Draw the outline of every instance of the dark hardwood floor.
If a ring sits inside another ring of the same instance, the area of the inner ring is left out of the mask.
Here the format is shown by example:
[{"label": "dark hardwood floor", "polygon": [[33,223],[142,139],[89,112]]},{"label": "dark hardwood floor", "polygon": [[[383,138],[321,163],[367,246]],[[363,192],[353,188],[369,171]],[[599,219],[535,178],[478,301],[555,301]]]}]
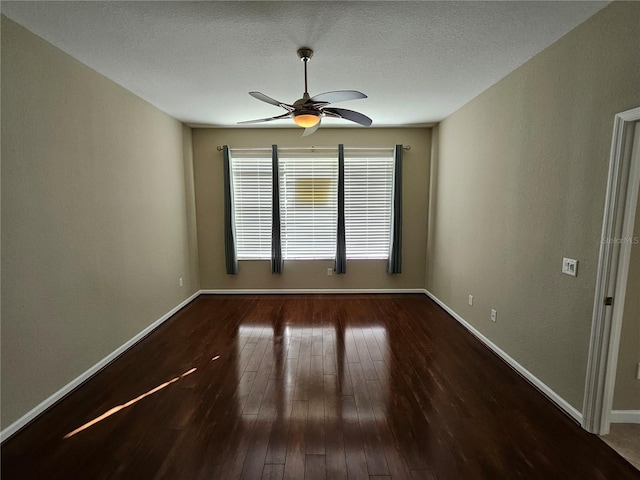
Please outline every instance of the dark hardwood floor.
[{"label": "dark hardwood floor", "polygon": [[640,473],[597,437],[584,431],[424,295],[302,295],[294,296],[201,296],[136,346],[2,445],[2,479],[377,479],[639,479]]}]

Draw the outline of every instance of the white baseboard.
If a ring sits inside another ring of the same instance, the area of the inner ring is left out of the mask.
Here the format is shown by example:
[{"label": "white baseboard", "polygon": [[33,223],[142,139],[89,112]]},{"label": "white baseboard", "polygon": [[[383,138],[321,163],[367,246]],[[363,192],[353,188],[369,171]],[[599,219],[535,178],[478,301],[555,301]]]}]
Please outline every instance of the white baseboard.
[{"label": "white baseboard", "polygon": [[640,424],[640,410],[614,410],[611,412],[610,419],[611,423],[625,423]]},{"label": "white baseboard", "polygon": [[425,289],[415,288],[413,289],[204,289],[199,292],[202,294],[218,294],[222,295],[233,294],[244,295],[283,294],[386,294],[425,293]]},{"label": "white baseboard", "polygon": [[425,293],[460,323],[490,349],[500,357],[512,368],[538,389],[554,403],[577,422],[582,425],[582,413],[580,412],[534,375],[491,341],[454,311],[445,304],[428,290],[424,290]]},{"label": "white baseboard", "polygon": [[0,432],[0,443],[6,440],[38,416],[87,380],[99,371],[158,327],[178,311],[200,295],[200,292],[196,292],[136,335],[104,358],[46,399],[6,428]]}]

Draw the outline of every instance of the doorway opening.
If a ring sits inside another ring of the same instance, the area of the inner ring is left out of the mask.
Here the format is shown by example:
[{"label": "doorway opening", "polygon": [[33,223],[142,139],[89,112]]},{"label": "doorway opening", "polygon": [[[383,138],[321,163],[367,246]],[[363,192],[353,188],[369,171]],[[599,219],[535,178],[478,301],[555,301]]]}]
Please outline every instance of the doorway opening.
[{"label": "doorway opening", "polygon": [[604,217],[597,276],[583,412],[583,428],[590,432],[602,435],[609,434],[620,340],[627,287],[631,250],[633,245],[635,216],[637,207],[640,182],[640,111],[640,107],[620,113],[615,116]]}]

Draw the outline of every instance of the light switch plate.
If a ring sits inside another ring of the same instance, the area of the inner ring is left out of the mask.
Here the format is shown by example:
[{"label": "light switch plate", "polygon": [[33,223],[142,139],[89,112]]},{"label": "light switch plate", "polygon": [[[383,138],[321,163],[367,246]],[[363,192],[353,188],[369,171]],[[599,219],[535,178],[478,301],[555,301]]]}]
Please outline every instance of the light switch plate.
[{"label": "light switch plate", "polygon": [[563,259],[562,268],[562,273],[572,276],[577,276],[577,272],[578,262],[577,260],[564,257]]}]

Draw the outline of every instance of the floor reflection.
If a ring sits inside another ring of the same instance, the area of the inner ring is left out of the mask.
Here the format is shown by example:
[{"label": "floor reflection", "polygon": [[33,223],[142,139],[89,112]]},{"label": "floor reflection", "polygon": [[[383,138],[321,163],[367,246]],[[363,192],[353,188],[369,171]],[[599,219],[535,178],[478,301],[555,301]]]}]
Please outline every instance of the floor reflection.
[{"label": "floor reflection", "polygon": [[[296,415],[302,415],[308,423],[323,423],[338,419],[359,421],[360,428],[375,424],[377,415],[384,422],[390,386],[389,363],[391,359],[386,327],[378,324],[343,327],[328,323],[305,326],[278,323],[277,325],[259,324],[243,324],[238,327],[238,352],[236,366],[236,375],[238,384],[237,407],[243,416],[257,414],[250,396],[255,393],[255,382],[247,381],[247,374],[255,369],[258,375],[268,374],[269,385],[277,399],[276,412],[280,416],[296,420]],[[300,409],[292,409],[293,401],[310,401],[308,410],[302,414]],[[351,407],[354,400],[357,407],[357,412]]]},{"label": "floor reflection", "polygon": [[106,412],[65,435],[64,438],[69,438],[104,420],[112,415],[121,411],[135,404],[145,398],[156,393],[172,384],[193,373],[198,369],[194,367],[180,375],[159,385],[152,389],[125,403],[112,408]]}]

